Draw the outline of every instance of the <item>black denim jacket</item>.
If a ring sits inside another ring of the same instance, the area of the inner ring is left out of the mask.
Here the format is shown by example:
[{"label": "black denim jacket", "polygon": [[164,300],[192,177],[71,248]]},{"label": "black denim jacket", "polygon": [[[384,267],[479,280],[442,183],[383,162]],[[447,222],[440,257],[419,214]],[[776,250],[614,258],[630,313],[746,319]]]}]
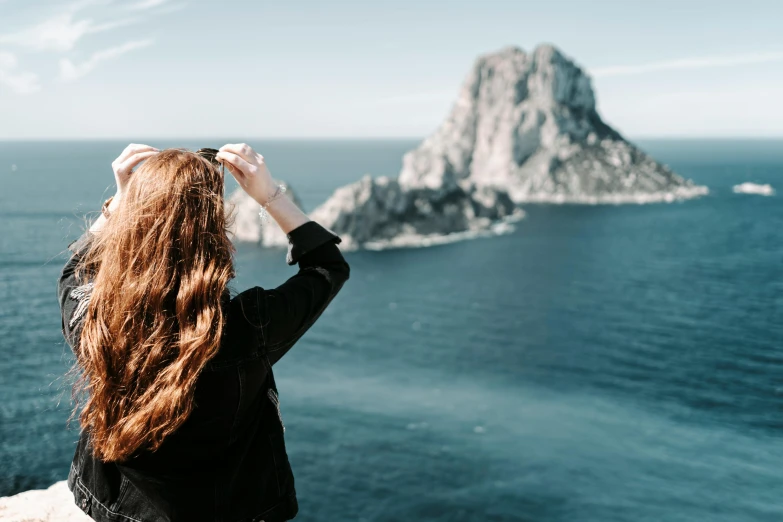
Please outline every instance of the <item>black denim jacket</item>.
[{"label": "black denim jacket", "polygon": [[[210,361],[197,382],[194,411],[182,426],[165,440],[157,452],[141,451],[123,463],[104,463],[93,456],[88,433],[82,429],[67,481],[78,506],[96,521],[129,522],[171,521],[279,522],[293,518],[298,510],[293,478],[283,438],[284,428],[272,367],[316,321],[349,277],[350,270],[337,245],[342,238],[311,220],[290,232],[287,264],[299,264],[299,272],[275,289],[251,288],[232,298],[225,293],[226,333],[217,356]],[[63,269],[58,287],[64,337],[73,349],[77,350],[82,321],[89,300],[91,284],[76,280],[74,269],[92,236],[87,232],[68,246],[74,253]]]}]

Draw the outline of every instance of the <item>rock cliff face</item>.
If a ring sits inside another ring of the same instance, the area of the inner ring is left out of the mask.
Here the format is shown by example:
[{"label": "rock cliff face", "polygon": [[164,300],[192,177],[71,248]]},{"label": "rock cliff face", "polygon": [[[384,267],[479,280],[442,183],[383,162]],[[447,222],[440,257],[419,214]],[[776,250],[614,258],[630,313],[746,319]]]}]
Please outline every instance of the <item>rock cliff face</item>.
[{"label": "rock cliff face", "polygon": [[456,183],[495,187],[506,190],[515,202],[531,202],[616,203],[670,201],[704,195],[708,190],[683,179],[645,154],[604,123],[596,111],[594,94],[589,77],[573,62],[551,45],[542,45],[529,54],[517,48],[508,48],[479,58],[463,85],[456,103],[446,121],[416,149],[405,156],[399,179],[401,185],[412,187],[434,187]]}]

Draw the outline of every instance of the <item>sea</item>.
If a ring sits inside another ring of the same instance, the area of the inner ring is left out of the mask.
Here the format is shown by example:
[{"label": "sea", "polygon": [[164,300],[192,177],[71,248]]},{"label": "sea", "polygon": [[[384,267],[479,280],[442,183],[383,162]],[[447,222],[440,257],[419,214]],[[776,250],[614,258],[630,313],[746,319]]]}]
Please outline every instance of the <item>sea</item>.
[{"label": "sea", "polygon": [[[638,140],[643,149],[684,176],[710,188],[708,196],[679,203],[617,206],[523,205],[527,214],[511,233],[423,248],[346,252],[352,276],[323,316],[276,367],[288,447],[301,507],[297,520],[606,522],[619,521],[783,521],[783,140]],[[47,486],[66,478],[79,428],[70,423],[70,382],[64,376],[74,359],[61,334],[55,288],[69,241],[77,237],[113,190],[110,164],[127,142],[0,142],[0,496]],[[419,140],[331,141],[250,141],[266,157],[274,176],[289,182],[310,211],[342,185],[368,174],[396,176],[403,156]],[[276,286],[296,272],[284,262],[285,251],[238,243],[233,290]],[[779,191],[772,197],[733,193],[732,186],[745,182],[769,183]],[[151,141],[157,147],[218,147],[231,139]]]}]

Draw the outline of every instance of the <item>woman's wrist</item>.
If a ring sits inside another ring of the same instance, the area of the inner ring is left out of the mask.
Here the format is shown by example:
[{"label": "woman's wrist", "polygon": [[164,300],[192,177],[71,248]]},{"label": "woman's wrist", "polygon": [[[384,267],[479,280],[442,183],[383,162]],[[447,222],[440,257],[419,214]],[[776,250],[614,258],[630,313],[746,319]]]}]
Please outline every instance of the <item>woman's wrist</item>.
[{"label": "woman's wrist", "polygon": [[111,213],[118,209],[122,198],[122,193],[118,192],[115,195],[110,198],[111,200],[107,207],[108,211]]},{"label": "woman's wrist", "polygon": [[276,184],[269,188],[270,189],[265,190],[263,195],[259,197],[255,198],[256,202],[263,206],[267,205],[278,192],[278,185]]},{"label": "woman's wrist", "polygon": [[306,222],[310,221],[309,217],[288,197],[284,196],[276,199],[265,208],[271,216],[277,223],[283,232],[286,234]]}]

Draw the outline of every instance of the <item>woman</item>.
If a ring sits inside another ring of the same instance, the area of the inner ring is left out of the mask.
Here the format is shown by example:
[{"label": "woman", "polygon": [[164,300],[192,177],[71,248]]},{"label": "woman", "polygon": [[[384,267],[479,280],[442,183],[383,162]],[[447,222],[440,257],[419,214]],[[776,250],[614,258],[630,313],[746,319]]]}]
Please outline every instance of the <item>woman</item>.
[{"label": "woman", "polygon": [[[74,252],[62,271],[58,290],[64,336],[74,351],[81,376],[76,386],[81,434],[68,478],[77,505],[96,521],[280,521],[292,519],[298,511],[293,478],[283,439],[284,428],[272,368],[317,319],[349,278],[349,268],[337,246],[341,238],[308,218],[274,183],[262,157],[245,144],[231,144],[210,155],[131,144],[113,164],[117,190],[88,231],[68,247]],[[234,274],[224,206],[222,163],[248,193],[275,219],[290,240],[286,263],[299,265],[299,272],[275,289],[251,288],[231,298],[227,285]]]}]

